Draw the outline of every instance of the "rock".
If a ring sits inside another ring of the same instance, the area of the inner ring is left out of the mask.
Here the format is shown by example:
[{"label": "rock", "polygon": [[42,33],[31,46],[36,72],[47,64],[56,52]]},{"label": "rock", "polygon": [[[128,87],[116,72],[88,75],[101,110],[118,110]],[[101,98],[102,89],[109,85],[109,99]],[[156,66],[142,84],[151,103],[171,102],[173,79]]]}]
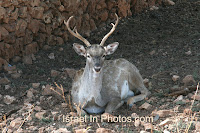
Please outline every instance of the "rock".
[{"label": "rock", "polygon": [[51,77],[56,77],[60,75],[60,72],[55,70],[51,70]]},{"label": "rock", "polygon": [[37,112],[35,115],[36,118],[40,120],[44,117],[43,116],[46,112],[47,111],[43,111],[41,112]]},{"label": "rock", "polygon": [[199,132],[200,132],[200,122],[197,122],[195,126],[196,131]]},{"label": "rock", "polygon": [[133,118],[139,118],[139,115],[135,113],[132,113],[131,116]]},{"label": "rock", "polygon": [[134,123],[135,127],[139,127],[140,125],[140,120],[138,118],[137,121],[136,119]]},{"label": "rock", "polygon": [[41,111],[42,108],[39,106],[35,106],[34,109],[36,111]]},{"label": "rock", "polygon": [[40,83],[32,83],[32,87],[35,89],[37,89],[40,85]]},{"label": "rock", "polygon": [[69,68],[65,68],[64,71],[65,72],[66,72],[71,79],[73,79],[76,73],[76,70],[74,69]]},{"label": "rock", "polygon": [[159,117],[164,117],[171,116],[175,115],[175,112],[170,110],[160,110],[158,111],[153,111],[152,114],[154,116],[159,115]]},{"label": "rock", "polygon": [[71,131],[68,131],[67,128],[60,128],[53,133],[71,133]]},{"label": "rock", "polygon": [[152,51],[148,54],[153,55],[157,52],[154,50]]},{"label": "rock", "polygon": [[16,66],[14,65],[15,66],[8,65],[4,65],[4,70],[8,72],[11,71],[16,71]]},{"label": "rock", "polygon": [[151,11],[156,10],[158,10],[160,8],[156,6],[153,6],[151,7],[150,8]]},{"label": "rock", "polygon": [[19,73],[13,73],[15,74],[11,74],[11,76],[13,79],[17,79],[22,75]]},{"label": "rock", "polygon": [[191,55],[192,52],[190,50],[184,53],[187,55]]},{"label": "rock", "polygon": [[14,102],[16,99],[14,96],[5,95],[4,98],[4,103],[8,105]]},{"label": "rock", "polygon": [[143,130],[139,132],[141,133],[149,133],[151,132],[143,131]]},{"label": "rock", "polygon": [[29,12],[32,17],[36,19],[43,19],[44,13],[43,15],[44,11],[44,7],[31,7],[33,8],[29,8],[29,11],[31,12]]},{"label": "rock", "polygon": [[33,95],[34,96],[32,91],[28,90],[27,93],[27,97],[31,99],[32,97],[33,99]]},{"label": "rock", "polygon": [[30,64],[28,65],[32,64],[32,58],[29,54],[29,56],[23,56],[23,59],[22,60],[24,64]]},{"label": "rock", "polygon": [[44,45],[43,48],[45,50],[49,50],[51,47],[48,45]]},{"label": "rock", "polygon": [[166,128],[163,133],[170,133]]},{"label": "rock", "polygon": [[49,59],[55,59],[54,53],[51,53],[48,55]]},{"label": "rock", "polygon": [[0,84],[9,84],[10,82],[11,81],[6,78],[0,78]]},{"label": "rock", "polygon": [[140,106],[139,109],[144,109],[148,110],[152,108],[152,105],[146,102]]},{"label": "rock", "polygon": [[77,129],[76,128],[75,133],[88,133],[87,129]]},{"label": "rock", "polygon": [[31,33],[38,33],[40,24],[39,20],[34,19],[29,22],[31,23],[29,23],[27,28],[33,32]]},{"label": "rock", "polygon": [[197,84],[196,83],[192,75],[187,75],[187,77],[186,75],[182,81],[184,84],[184,86],[189,86]]},{"label": "rock", "polygon": [[196,100],[199,101],[200,101],[200,94],[194,94],[191,98]]},{"label": "rock", "polygon": [[143,125],[146,131],[150,131],[154,129],[153,125],[150,123],[144,123],[141,125]]},{"label": "rock", "polygon": [[19,128],[19,127],[23,121],[22,118],[18,117],[20,118],[17,118],[11,121],[10,124],[11,127],[16,129]]},{"label": "rock", "polygon": [[64,50],[62,47],[60,48],[59,49],[60,52]]},{"label": "rock", "polygon": [[20,61],[21,59],[22,58],[18,56],[14,56],[12,60],[14,63],[15,61],[15,63]]},{"label": "rock", "polygon": [[64,44],[64,40],[60,37],[58,37],[56,38],[57,42],[58,45],[63,45]]},{"label": "rock", "polygon": [[9,85],[5,85],[5,90],[7,90],[11,88],[11,86]]},{"label": "rock", "polygon": [[163,3],[166,5],[172,5],[172,6],[176,4],[171,0],[163,0]]},{"label": "rock", "polygon": [[181,77],[177,75],[173,75],[172,80],[175,82]]},{"label": "rock", "polygon": [[175,103],[179,101],[182,101],[184,97],[182,96],[184,95],[179,95],[173,102]]},{"label": "rock", "polygon": [[158,125],[160,126],[164,126],[168,124],[172,123],[172,120],[168,118],[167,119],[163,121]]},{"label": "rock", "polygon": [[187,109],[184,109],[183,113],[186,115],[190,115],[194,112],[190,109],[186,108]]},{"label": "rock", "polygon": [[98,128],[96,131],[96,133],[115,133],[115,131],[109,129],[103,128]]},{"label": "rock", "polygon": [[53,90],[49,89],[53,87],[51,85],[46,85],[43,89],[42,95],[52,95],[52,91]]}]

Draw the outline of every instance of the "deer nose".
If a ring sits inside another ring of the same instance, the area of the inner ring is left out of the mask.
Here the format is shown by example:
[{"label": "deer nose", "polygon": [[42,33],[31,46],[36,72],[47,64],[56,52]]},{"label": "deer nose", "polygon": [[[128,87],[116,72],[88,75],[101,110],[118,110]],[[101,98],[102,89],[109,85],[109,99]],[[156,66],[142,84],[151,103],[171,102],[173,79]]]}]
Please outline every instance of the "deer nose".
[{"label": "deer nose", "polygon": [[95,64],[94,68],[96,72],[98,72],[102,69],[101,68],[100,64]]}]

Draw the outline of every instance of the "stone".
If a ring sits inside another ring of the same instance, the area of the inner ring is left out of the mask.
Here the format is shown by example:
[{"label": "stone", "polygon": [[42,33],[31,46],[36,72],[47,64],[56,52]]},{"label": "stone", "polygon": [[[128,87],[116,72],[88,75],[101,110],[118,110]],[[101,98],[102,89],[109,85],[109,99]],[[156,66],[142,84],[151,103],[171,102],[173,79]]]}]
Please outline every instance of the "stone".
[{"label": "stone", "polygon": [[49,59],[55,59],[55,57],[54,53],[51,53],[48,55]]},{"label": "stone", "polygon": [[14,96],[5,95],[4,98],[4,103],[8,105],[14,102],[16,99]]},{"label": "stone", "polygon": [[98,128],[96,131],[96,133],[114,133],[116,132],[110,129],[102,128]]},{"label": "stone", "polygon": [[88,133],[87,129],[77,129],[76,128],[75,133]]},{"label": "stone", "polygon": [[63,45],[64,44],[64,40],[60,37],[58,37],[56,38],[57,42],[58,45]]},{"label": "stone", "polygon": [[44,45],[43,48],[43,50],[49,50],[51,47],[48,45]]},{"label": "stone", "polygon": [[12,60],[14,63],[15,61],[15,63],[20,61],[21,59],[22,58],[18,56],[14,56]]},{"label": "stone", "polygon": [[200,122],[197,122],[195,126],[196,131],[199,132],[200,132]]},{"label": "stone", "polygon": [[171,110],[160,110],[158,111],[153,111],[152,114],[154,116],[159,115],[159,117],[164,117],[171,116],[175,115],[175,112]]},{"label": "stone", "polygon": [[60,5],[58,9],[59,9],[59,11],[63,12],[65,9],[66,8],[62,5]]},{"label": "stone", "polygon": [[186,75],[182,81],[184,84],[184,86],[189,86],[197,84],[196,83],[192,75],[187,75],[187,77]]},{"label": "stone", "polygon": [[140,120],[138,119],[136,119],[134,123],[135,127],[139,127],[140,125]]},{"label": "stone", "polygon": [[16,32],[15,32],[17,37],[25,36],[25,31],[27,27],[27,22],[23,19],[18,19],[17,21],[16,28]]},{"label": "stone", "polygon": [[171,0],[163,0],[163,3],[166,5],[172,5],[172,6],[176,4]]},{"label": "stone", "polygon": [[181,77],[177,75],[173,75],[172,79],[174,82],[179,81],[177,80]]},{"label": "stone", "polygon": [[186,109],[185,108],[183,112],[184,114],[185,115],[191,115],[193,112],[191,109],[187,108]]},{"label": "stone", "polygon": [[0,85],[3,84],[4,85],[5,84],[9,84],[10,82],[11,81],[6,78],[0,78]]},{"label": "stone", "polygon": [[76,73],[76,70],[71,68],[66,68],[65,67],[64,72],[66,72],[71,79],[73,79]]},{"label": "stone", "polygon": [[159,126],[164,126],[168,124],[172,123],[172,120],[168,118],[166,119],[159,124]]},{"label": "stone", "polygon": [[175,103],[179,101],[182,101],[184,97],[182,96],[184,95],[179,95],[173,102]]},{"label": "stone", "polygon": [[60,72],[55,70],[51,70],[51,77],[56,77],[60,75]]},{"label": "stone", "polygon": [[4,27],[0,26],[0,33],[3,40],[7,35],[8,37],[9,33]]},{"label": "stone", "polygon": [[11,78],[16,79],[17,79],[22,75],[19,73],[13,73],[12,75],[11,73]]},{"label": "stone", "polygon": [[143,125],[146,131],[150,131],[154,129],[153,125],[150,123],[144,123],[141,125]]},{"label": "stone", "polygon": [[15,119],[10,122],[10,125],[11,127],[16,129],[19,128],[19,127],[23,121],[22,118],[19,117]]},{"label": "stone", "polygon": [[191,55],[192,52],[190,50],[184,53],[187,55]]},{"label": "stone", "polygon": [[40,83],[32,83],[32,87],[35,89],[37,89],[40,85]]},{"label": "stone", "polygon": [[41,111],[43,109],[39,106],[35,106],[34,109],[36,111]]},{"label": "stone", "polygon": [[37,112],[35,115],[36,118],[40,120],[44,117],[43,116],[46,112],[47,111],[43,111],[41,112]]},{"label": "stone", "polygon": [[40,4],[40,0],[31,0],[30,6],[31,5],[33,7],[38,7]]},{"label": "stone", "polygon": [[71,133],[71,131],[68,131],[67,128],[59,128],[59,129],[54,132],[57,133]]},{"label": "stone", "polygon": [[148,110],[152,108],[152,105],[146,102],[140,106],[139,109],[144,109]]},{"label": "stone", "polygon": [[28,65],[32,64],[32,59],[30,55],[28,56],[23,56],[22,60],[24,64],[30,64]]},{"label": "stone", "polygon": [[28,27],[26,27],[34,33],[34,34],[37,33],[38,33],[40,27],[40,23],[39,20],[33,19],[32,19],[28,25]]},{"label": "stone", "polygon": [[42,95],[50,95],[54,94],[53,90],[50,89],[53,88],[53,89],[55,88],[50,85],[48,83],[43,90]]},{"label": "stone", "polygon": [[16,71],[16,66],[14,65],[12,66],[8,64],[9,65],[4,65],[4,70],[8,72],[11,71]]},{"label": "stone", "polygon": [[0,20],[3,19],[6,13],[6,9],[5,8],[0,6]]},{"label": "stone", "polygon": [[26,18],[28,15],[27,7],[23,6],[19,8],[19,17],[22,18]]},{"label": "stone", "polygon": [[27,97],[31,99],[32,98],[34,97],[33,92],[29,90],[27,92]]},{"label": "stone", "polygon": [[43,19],[44,13],[43,15],[44,11],[44,7],[33,7],[29,9],[30,13],[31,16],[36,19]]},{"label": "stone", "polygon": [[199,101],[200,101],[200,94],[194,94],[191,98],[196,100]]},{"label": "stone", "polygon": [[31,57],[31,59],[33,55],[29,55],[31,54],[36,53],[38,50],[39,52],[39,46],[37,42],[33,42],[25,46],[25,54],[28,55],[32,56]]}]

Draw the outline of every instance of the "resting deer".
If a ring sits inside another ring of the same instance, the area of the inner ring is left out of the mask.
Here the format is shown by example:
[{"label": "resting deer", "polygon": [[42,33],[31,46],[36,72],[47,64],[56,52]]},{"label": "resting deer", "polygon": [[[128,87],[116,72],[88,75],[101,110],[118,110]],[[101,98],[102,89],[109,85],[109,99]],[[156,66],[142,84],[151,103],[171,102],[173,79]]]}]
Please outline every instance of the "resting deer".
[{"label": "resting deer", "polygon": [[[142,100],[147,97],[150,93],[144,85],[143,80],[138,70],[133,64],[128,61],[124,59],[109,60],[105,60],[105,56],[112,54],[115,52],[119,44],[118,42],[115,42],[106,46],[103,46],[108,37],[113,33],[119,21],[117,14],[115,14],[117,18],[115,25],[112,22],[112,28],[110,32],[106,35],[105,35],[100,44],[94,44],[92,45],[84,38],[77,32],[77,29],[71,30],[69,25],[70,21],[73,17],[72,15],[66,23],[64,20],[65,26],[66,24],[68,30],[71,34],[79,39],[85,43],[87,47],[86,48],[82,45],[75,43],[73,44],[73,48],[76,52],[78,54],[86,58],[86,64],[85,68],[78,71],[77,72],[73,81],[71,94],[72,96],[72,102],[78,105],[82,104],[83,110],[89,113],[104,113],[102,112],[110,113],[122,106],[125,101],[130,107],[134,103]],[[134,96],[134,94],[137,90],[141,92],[139,95]]]}]

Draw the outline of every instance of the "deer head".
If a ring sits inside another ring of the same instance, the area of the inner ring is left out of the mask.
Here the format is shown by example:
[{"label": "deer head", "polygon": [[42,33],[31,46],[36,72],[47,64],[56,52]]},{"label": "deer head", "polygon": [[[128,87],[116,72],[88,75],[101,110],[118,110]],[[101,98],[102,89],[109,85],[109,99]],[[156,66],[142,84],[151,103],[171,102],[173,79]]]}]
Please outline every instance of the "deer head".
[{"label": "deer head", "polygon": [[87,40],[78,33],[76,28],[75,26],[74,30],[71,30],[69,25],[70,21],[73,17],[72,15],[67,21],[66,23],[64,20],[65,25],[66,25],[69,32],[74,36],[84,42],[87,47],[85,48],[84,46],[77,43],[75,43],[73,44],[73,48],[76,52],[78,54],[85,57],[89,66],[94,72],[98,73],[100,72],[103,65],[104,60],[106,55],[109,55],[115,52],[119,44],[118,42],[115,42],[106,46],[103,46],[108,37],[113,33],[117,25],[118,25],[119,19],[116,13],[115,15],[117,19],[115,24],[111,23],[113,27],[112,28],[109,33],[105,35],[100,44],[95,44],[91,45]]}]

